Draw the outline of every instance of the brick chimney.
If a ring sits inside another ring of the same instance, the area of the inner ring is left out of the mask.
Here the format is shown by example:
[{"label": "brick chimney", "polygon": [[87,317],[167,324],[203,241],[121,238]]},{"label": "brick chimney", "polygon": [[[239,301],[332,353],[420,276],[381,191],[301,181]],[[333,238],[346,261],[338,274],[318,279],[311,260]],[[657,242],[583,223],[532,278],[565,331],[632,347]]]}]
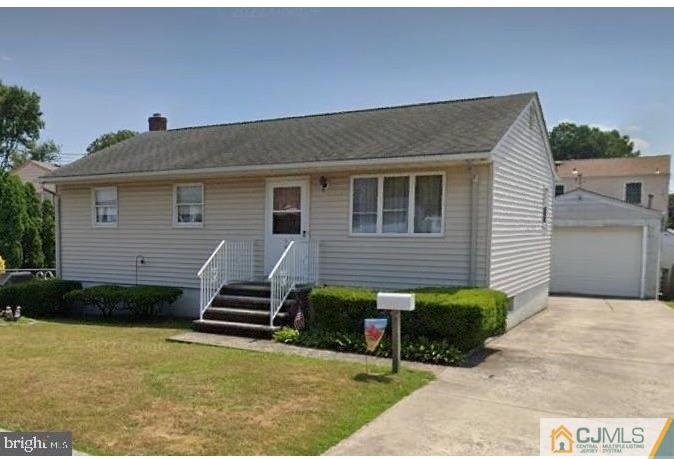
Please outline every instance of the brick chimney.
[{"label": "brick chimney", "polygon": [[154,113],[148,120],[149,131],[167,131],[167,118],[162,116],[161,113]]}]

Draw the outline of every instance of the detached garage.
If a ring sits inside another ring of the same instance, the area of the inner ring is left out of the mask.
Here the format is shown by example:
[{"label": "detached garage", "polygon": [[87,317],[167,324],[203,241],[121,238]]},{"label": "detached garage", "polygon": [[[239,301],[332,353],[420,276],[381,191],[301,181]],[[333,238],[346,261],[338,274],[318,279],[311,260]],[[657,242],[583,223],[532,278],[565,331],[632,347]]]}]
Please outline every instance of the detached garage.
[{"label": "detached garage", "polygon": [[552,254],[551,293],[643,298],[656,298],[658,290],[661,227],[663,215],[659,211],[648,209],[581,189],[555,197]]}]

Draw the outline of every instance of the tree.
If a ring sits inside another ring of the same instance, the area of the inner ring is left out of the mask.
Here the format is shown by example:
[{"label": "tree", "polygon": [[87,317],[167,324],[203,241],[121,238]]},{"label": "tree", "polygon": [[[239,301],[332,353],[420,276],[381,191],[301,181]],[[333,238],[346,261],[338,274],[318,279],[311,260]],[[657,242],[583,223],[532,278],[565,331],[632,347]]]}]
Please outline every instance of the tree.
[{"label": "tree", "polygon": [[59,163],[61,156],[61,146],[50,139],[44,142],[33,142],[24,150],[12,154],[12,167],[15,168],[19,166],[28,160],[33,160],[51,163]]},{"label": "tree", "polygon": [[21,182],[16,176],[9,175],[7,172],[0,171],[0,255],[5,259],[8,268],[20,268],[23,263],[23,252],[22,243],[24,235],[26,218],[25,213],[25,191]]},{"label": "tree", "polygon": [[16,154],[21,150],[26,148],[39,138],[39,132],[44,126],[40,109],[40,98],[36,93],[17,86],[6,86],[0,80],[0,170],[7,170],[11,165],[12,156]]},{"label": "tree", "polygon": [[86,150],[88,154],[96,152],[120,142],[131,138],[139,134],[137,131],[130,130],[125,129],[114,132],[107,133],[100,136],[90,143]]},{"label": "tree", "polygon": [[616,130],[606,131],[586,125],[578,125],[564,121],[553,128],[549,136],[550,144],[555,160],[599,158],[624,157],[635,157],[640,155],[640,151],[634,149],[634,144],[628,135],[622,135]]},{"label": "tree", "polygon": [[42,201],[41,214],[42,212],[42,229],[41,234],[42,242],[42,246],[44,254],[44,266],[48,268],[54,268],[56,263],[55,262],[55,214],[54,207],[51,201],[46,199]]},{"label": "tree", "polygon": [[24,197],[24,230],[22,242],[23,259],[22,268],[40,268],[44,267],[44,257],[41,234],[42,230],[42,216],[40,200],[32,183],[26,183],[23,185]]}]

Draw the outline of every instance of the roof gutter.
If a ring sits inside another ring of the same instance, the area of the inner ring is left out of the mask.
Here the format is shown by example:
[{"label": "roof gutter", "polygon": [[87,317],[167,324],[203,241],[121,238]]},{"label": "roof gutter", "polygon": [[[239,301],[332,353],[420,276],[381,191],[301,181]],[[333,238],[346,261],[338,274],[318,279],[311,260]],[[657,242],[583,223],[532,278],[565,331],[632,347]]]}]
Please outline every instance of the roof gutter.
[{"label": "roof gutter", "polygon": [[289,171],[296,172],[343,170],[382,166],[398,166],[423,165],[471,160],[478,161],[491,161],[490,151],[453,154],[446,154],[355,160],[320,161],[293,163],[235,166],[214,168],[192,169],[180,169],[161,171],[97,174],[74,176],[39,176],[40,183],[67,183],[117,181],[129,181],[138,179],[167,178],[182,178],[198,176],[202,177],[232,175],[253,175],[282,173],[287,175]]}]

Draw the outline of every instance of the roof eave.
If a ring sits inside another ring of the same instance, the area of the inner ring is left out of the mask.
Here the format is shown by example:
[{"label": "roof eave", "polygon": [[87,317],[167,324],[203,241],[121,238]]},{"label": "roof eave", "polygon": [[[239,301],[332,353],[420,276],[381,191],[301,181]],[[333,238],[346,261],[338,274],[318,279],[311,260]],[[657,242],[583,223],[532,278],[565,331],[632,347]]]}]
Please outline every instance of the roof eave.
[{"label": "roof eave", "polygon": [[398,165],[402,167],[412,165],[426,165],[467,161],[491,161],[491,151],[482,151],[465,153],[427,155],[387,158],[327,161],[236,166],[196,169],[183,169],[159,171],[63,176],[42,176],[38,178],[41,183],[71,183],[92,182],[131,181],[141,179],[166,178],[182,178],[198,176],[202,177],[236,175],[246,175],[303,173],[315,171],[324,172],[365,168],[369,167]]}]

